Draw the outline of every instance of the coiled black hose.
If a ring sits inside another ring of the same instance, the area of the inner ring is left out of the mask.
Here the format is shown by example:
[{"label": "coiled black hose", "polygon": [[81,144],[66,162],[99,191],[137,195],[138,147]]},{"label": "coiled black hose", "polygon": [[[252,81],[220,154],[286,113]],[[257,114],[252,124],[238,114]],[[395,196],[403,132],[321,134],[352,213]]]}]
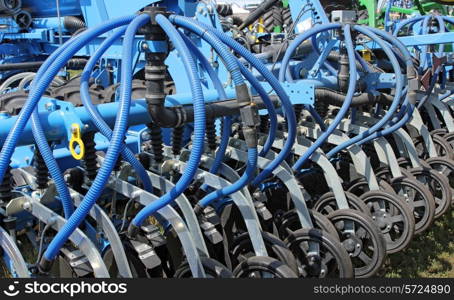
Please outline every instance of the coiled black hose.
[{"label": "coiled black hose", "polygon": [[161,129],[160,127],[153,123],[147,125],[150,130],[152,150],[154,155],[154,159],[156,163],[162,163],[164,159],[163,139]]},{"label": "coiled black hose", "polygon": [[216,7],[216,9],[219,15],[223,17],[231,16],[233,13],[232,5],[228,4],[218,4]]},{"label": "coiled black hose", "polygon": [[8,167],[3,178],[3,180],[0,184],[0,201],[5,203],[6,202],[10,201],[12,198],[12,180],[11,167]]},{"label": "coiled black hose", "polygon": [[35,155],[34,164],[33,164],[36,171],[36,182],[38,189],[46,189],[48,186],[49,175],[49,171],[45,162],[38,148],[38,146],[35,146],[35,150],[34,155]]},{"label": "coiled black hose", "polygon": [[63,24],[66,29],[71,32],[75,32],[81,29],[86,28],[86,25],[84,21],[77,17],[73,16],[66,16],[64,19]]},{"label": "coiled black hose", "polygon": [[84,159],[83,161],[87,176],[90,180],[94,180],[96,177],[98,169],[96,151],[96,144],[94,140],[95,136],[95,132],[86,132],[82,137],[82,141],[84,142],[85,148],[85,154]]},{"label": "coiled black hose", "polygon": [[[386,104],[390,104],[394,98],[392,96],[381,93],[379,93],[376,95],[369,93],[363,93],[353,97],[352,103],[351,107],[356,107],[364,105],[372,105],[377,103]],[[315,92],[316,101],[316,105],[322,105],[318,102],[320,102],[337,106],[341,106],[345,99],[345,94],[332,90],[325,88],[318,88]]]},{"label": "coiled black hose", "polygon": [[181,127],[177,127],[173,129],[172,134],[172,153],[175,155],[179,155],[181,152],[183,141],[184,128],[182,125]]},{"label": "coiled black hose", "polygon": [[217,147],[216,134],[215,120],[207,120],[206,125],[206,135],[208,146],[210,150],[215,151]]}]

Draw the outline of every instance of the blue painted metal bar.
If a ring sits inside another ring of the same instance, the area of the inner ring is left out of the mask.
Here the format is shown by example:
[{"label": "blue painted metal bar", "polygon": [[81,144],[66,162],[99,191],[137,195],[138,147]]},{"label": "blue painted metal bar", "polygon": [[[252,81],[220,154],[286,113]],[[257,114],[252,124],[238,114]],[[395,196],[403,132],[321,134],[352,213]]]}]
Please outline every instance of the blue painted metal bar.
[{"label": "blue painted metal bar", "polygon": [[[47,138],[51,141],[58,141],[67,140],[70,133],[71,124],[78,123],[85,130],[96,130],[88,113],[84,107],[74,107],[71,103],[43,97],[39,104],[40,119]],[[130,126],[141,125],[146,124],[151,122],[151,118],[148,113],[147,105],[145,100],[134,100],[131,106],[130,113]],[[102,104],[97,106],[100,114],[109,126],[114,126],[118,110],[118,103],[114,103]],[[166,100],[166,105],[170,106],[185,105],[192,104],[192,97],[189,93],[176,95],[168,96]],[[3,117],[0,129],[0,145],[2,145],[17,118],[18,117]],[[30,123],[28,123],[24,130],[20,140],[17,146],[33,144],[34,140]],[[204,93],[206,103],[218,101],[218,96],[216,90],[209,90]],[[230,99],[235,97],[235,91],[232,89],[226,89],[227,95]]]},{"label": "blue painted metal bar", "polygon": [[444,33],[439,33],[423,35],[412,36],[400,37],[398,39],[407,46],[431,45],[454,43],[454,32],[448,32]]}]

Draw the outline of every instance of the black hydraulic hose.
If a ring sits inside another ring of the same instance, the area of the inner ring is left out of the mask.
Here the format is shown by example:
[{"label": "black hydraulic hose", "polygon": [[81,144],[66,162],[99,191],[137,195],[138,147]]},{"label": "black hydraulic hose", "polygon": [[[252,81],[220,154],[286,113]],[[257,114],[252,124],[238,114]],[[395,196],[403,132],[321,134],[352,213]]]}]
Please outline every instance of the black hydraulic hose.
[{"label": "black hydraulic hose", "polygon": [[[38,70],[44,63],[44,61],[36,61],[32,62],[28,62],[12,63],[0,64],[0,72],[8,71],[29,70]],[[76,58],[69,60],[66,66],[67,67],[71,69],[82,69],[85,65],[87,61],[87,59],[83,58]]]},{"label": "black hydraulic hose", "polygon": [[63,24],[65,28],[71,32],[75,32],[81,29],[86,28],[86,25],[84,21],[77,17],[73,16],[66,16],[64,19]]},{"label": "black hydraulic hose", "polygon": [[243,22],[237,29],[242,30],[253,23],[258,19],[270,8],[280,0],[267,0],[258,6]]},{"label": "black hydraulic hose", "polygon": [[14,63],[0,64],[0,72],[2,71],[6,71],[25,70],[36,70],[40,68],[43,65],[44,61],[37,61],[33,62],[28,62]]},{"label": "black hydraulic hose", "polygon": [[[394,98],[392,96],[381,93],[375,95],[368,93],[363,93],[353,97],[352,103],[351,107],[356,107],[364,105],[373,105],[377,103],[384,104],[390,104]],[[317,88],[315,92],[316,101],[320,101],[324,103],[333,105],[337,106],[341,106],[344,102],[345,98],[345,94],[330,89],[324,88]]]},{"label": "black hydraulic hose", "polygon": [[[188,123],[192,123],[194,120],[194,109],[192,105],[186,106],[171,107],[159,106],[154,106],[152,111],[150,113],[155,124],[163,128],[176,128]],[[231,116],[240,114],[241,107],[236,99],[209,103],[206,104],[206,119],[214,119],[226,116]],[[263,109],[267,108],[259,96],[251,98],[258,109]],[[277,96],[270,95],[271,100],[276,107],[280,105]]]}]

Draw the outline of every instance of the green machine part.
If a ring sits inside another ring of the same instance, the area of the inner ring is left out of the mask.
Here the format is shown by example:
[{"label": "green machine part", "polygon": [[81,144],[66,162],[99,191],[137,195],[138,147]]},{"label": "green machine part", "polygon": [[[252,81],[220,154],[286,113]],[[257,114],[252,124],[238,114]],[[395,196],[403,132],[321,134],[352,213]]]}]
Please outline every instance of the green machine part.
[{"label": "green machine part", "polygon": [[[446,7],[446,4],[454,5],[454,0],[450,1],[445,1],[441,0],[436,2],[433,1],[415,0],[414,1],[415,6],[411,8],[403,8],[394,6],[391,8],[391,12],[394,12],[407,15],[419,14],[424,15],[433,10],[438,10],[441,14],[446,15],[449,13]],[[367,10],[368,16],[367,18],[360,20],[360,23],[368,25],[372,27],[382,27],[384,24],[384,16],[385,8],[378,12],[377,5],[377,0],[359,0],[359,4]]]}]

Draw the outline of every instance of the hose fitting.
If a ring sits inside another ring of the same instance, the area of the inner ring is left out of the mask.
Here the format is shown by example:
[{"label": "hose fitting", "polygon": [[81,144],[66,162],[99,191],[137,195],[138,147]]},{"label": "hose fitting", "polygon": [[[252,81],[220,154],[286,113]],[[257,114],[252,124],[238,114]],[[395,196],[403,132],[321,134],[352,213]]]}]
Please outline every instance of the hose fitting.
[{"label": "hose fitting", "polygon": [[133,239],[140,233],[140,227],[137,226],[132,223],[130,223],[128,227],[128,229],[127,234],[128,238]]},{"label": "hose fitting", "polygon": [[49,260],[47,259],[43,256],[40,261],[38,265],[38,269],[40,273],[45,274],[49,273],[52,267],[54,260]]}]

